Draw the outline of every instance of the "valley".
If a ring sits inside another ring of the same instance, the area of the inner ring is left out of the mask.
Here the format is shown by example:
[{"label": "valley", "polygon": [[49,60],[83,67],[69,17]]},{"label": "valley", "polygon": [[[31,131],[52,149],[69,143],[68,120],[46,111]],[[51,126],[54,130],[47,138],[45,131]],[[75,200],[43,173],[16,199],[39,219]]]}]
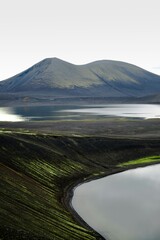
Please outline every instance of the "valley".
[{"label": "valley", "polygon": [[[104,60],[94,62],[84,65],[75,65],[56,58],[47,58],[21,73],[6,80],[0,82],[0,108],[1,112],[0,131],[0,166],[1,170],[0,181],[0,240],[103,240],[102,236],[86,224],[84,220],[76,213],[71,204],[74,188],[79,184],[130,169],[159,163],[160,149],[159,99],[160,87],[160,77],[136,66],[123,62]],[[107,104],[118,104],[122,104],[123,111],[118,116],[113,110],[117,109],[114,105],[110,115],[103,117],[103,112],[94,115],[91,109],[85,108],[86,105]],[[126,103],[137,104],[131,116],[130,107],[124,108]],[[144,112],[145,106],[140,104],[153,103]],[[81,109],[91,113],[82,117]],[[79,116],[72,119],[70,115]],[[63,110],[60,114],[55,111]],[[65,103],[66,108],[62,109]],[[77,109],[73,109],[76,104]]]}]

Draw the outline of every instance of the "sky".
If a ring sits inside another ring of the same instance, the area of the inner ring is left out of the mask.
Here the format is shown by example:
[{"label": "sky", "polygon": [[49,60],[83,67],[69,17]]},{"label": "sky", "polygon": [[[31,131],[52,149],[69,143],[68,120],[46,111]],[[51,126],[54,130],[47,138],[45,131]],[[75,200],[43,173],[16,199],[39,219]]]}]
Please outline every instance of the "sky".
[{"label": "sky", "polygon": [[74,64],[79,65],[102,59],[128,62],[160,75],[160,13],[159,15],[160,4],[159,0],[29,0],[25,1],[19,0],[0,0],[0,80],[6,79],[28,68],[38,62],[49,57],[56,57]]}]

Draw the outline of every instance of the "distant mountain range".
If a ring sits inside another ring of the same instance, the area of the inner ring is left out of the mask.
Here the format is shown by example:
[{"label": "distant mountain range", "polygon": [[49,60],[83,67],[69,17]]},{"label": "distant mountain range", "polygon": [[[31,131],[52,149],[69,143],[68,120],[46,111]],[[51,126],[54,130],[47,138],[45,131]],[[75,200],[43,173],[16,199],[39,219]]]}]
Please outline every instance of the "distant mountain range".
[{"label": "distant mountain range", "polygon": [[145,99],[149,98],[158,99],[160,98],[160,76],[149,72],[136,66],[126,63],[117,61],[103,60],[94,62],[84,65],[75,65],[56,58],[47,58],[21,73],[6,80],[0,82],[0,99],[3,99],[5,95],[14,97],[21,96],[30,97],[43,96],[51,98],[69,98],[67,97],[91,98],[141,98],[145,97]]}]

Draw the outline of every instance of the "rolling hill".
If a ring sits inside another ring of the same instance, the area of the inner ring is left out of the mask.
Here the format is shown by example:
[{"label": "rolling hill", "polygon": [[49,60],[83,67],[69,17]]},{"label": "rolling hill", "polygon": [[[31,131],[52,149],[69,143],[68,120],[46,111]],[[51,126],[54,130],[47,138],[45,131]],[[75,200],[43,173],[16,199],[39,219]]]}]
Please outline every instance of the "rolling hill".
[{"label": "rolling hill", "polygon": [[160,93],[160,76],[154,74],[131,64],[117,61],[105,60],[98,61],[83,65],[75,65],[56,58],[47,58],[21,73],[6,80],[0,82],[0,91],[1,95],[6,94],[21,95],[34,96],[41,95],[57,97],[104,97],[106,98],[111,97],[115,98],[128,97],[143,97]]}]

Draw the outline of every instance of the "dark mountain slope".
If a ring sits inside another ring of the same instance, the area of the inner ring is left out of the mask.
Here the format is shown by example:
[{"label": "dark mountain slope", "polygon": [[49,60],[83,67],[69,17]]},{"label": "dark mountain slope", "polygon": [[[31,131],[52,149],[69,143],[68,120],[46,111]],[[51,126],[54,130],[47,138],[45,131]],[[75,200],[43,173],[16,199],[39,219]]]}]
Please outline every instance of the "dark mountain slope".
[{"label": "dark mountain slope", "polygon": [[153,94],[156,94],[160,92],[160,76],[151,73],[133,65],[123,62],[104,60],[95,62],[84,65],[74,65],[56,58],[49,58],[40,62],[23,72],[9,79],[0,82],[0,92],[19,93],[25,92],[32,95],[40,93],[49,93],[49,95],[58,96],[77,96],[112,97],[140,97]]}]

